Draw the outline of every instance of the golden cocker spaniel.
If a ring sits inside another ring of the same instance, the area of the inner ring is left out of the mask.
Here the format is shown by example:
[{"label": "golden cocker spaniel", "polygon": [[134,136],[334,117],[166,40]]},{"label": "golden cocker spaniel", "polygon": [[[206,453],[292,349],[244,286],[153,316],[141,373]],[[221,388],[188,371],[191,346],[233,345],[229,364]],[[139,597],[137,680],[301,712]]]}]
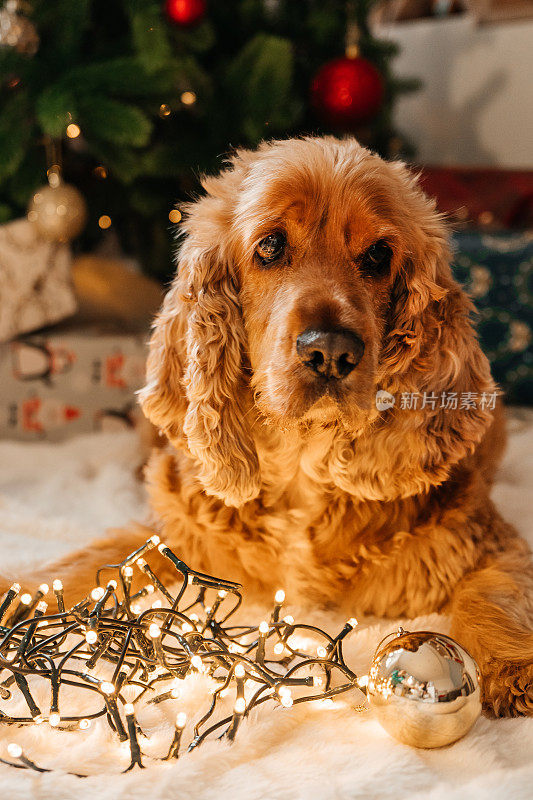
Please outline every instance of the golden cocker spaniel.
[{"label": "golden cocker spaniel", "polygon": [[[504,443],[502,418],[489,368],[471,325],[472,304],[451,275],[446,226],[403,163],[387,163],[352,139],[299,138],[262,144],[256,152],[238,151],[221,175],[204,179],[205,196],[187,207],[177,274],[154,326],[142,403],[145,414],[166,435],[167,445],[153,454],[145,472],[157,532],[193,566],[243,583],[249,595],[285,587],[290,601],[343,606],[350,615],[414,616],[443,609],[452,615],[452,634],[475,656],[482,671],[485,709],[496,715],[533,714],[533,569],[527,545],[500,516],[489,498],[490,484]],[[77,594],[92,586],[97,565],[118,561],[148,536],[140,525],[117,533],[56,565],[58,573]]]}]

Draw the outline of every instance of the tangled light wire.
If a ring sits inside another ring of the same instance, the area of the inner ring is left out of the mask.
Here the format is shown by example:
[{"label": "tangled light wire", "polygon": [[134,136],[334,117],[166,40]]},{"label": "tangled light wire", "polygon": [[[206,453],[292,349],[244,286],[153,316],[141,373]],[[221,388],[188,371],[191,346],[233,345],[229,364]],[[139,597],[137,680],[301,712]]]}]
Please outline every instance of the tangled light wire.
[{"label": "tangled light wire", "polygon": [[[120,742],[128,743],[131,760],[127,770],[144,767],[139,737],[138,708],[143,704],[174,700],[179,706],[180,682],[193,673],[209,675],[213,686],[208,696],[208,707],[194,726],[188,752],[212,736],[234,740],[241,721],[256,707],[269,700],[286,708],[307,701],[326,700],[357,687],[365,687],[366,675],[359,678],[343,661],[342,642],[358,623],[350,618],[335,638],[314,625],[296,623],[291,616],[280,617],[286,594],[278,590],[271,616],[257,625],[232,625],[230,621],[242,602],[241,585],[191,569],[156,536],[152,537],[119,564],[103,566],[96,574],[96,589],[69,610],[64,605],[62,581],[55,579],[52,586],[57,609],[51,610],[45,600],[50,588],[44,583],[33,596],[20,593],[20,586],[13,583],[0,605],[0,700],[7,701],[0,710],[0,725],[47,724],[55,729],[84,730],[90,727],[91,721],[104,716]],[[95,712],[83,715],[66,713],[59,696],[65,684],[94,694]],[[173,565],[182,584],[174,596],[143,558],[155,548]],[[14,767],[46,772],[52,771],[28,758],[19,744],[12,743],[7,746],[8,758],[0,757],[0,762]],[[177,711],[173,738],[161,759],[178,759],[187,717],[183,711]],[[30,686],[36,676],[49,682],[49,713],[39,708]],[[320,640],[313,654],[303,651],[295,640],[295,631]],[[234,691],[233,713],[215,721],[223,698]],[[28,710],[27,716],[10,715],[5,706],[23,698]],[[131,592],[135,568],[151,582],[135,593]],[[114,570],[117,576],[103,585],[100,580],[103,570]],[[332,676],[339,672],[342,682],[333,686]],[[191,603],[185,598],[188,587],[195,593]],[[152,599],[151,605],[143,610],[143,598]],[[104,678],[96,676],[104,670],[110,673]]]}]

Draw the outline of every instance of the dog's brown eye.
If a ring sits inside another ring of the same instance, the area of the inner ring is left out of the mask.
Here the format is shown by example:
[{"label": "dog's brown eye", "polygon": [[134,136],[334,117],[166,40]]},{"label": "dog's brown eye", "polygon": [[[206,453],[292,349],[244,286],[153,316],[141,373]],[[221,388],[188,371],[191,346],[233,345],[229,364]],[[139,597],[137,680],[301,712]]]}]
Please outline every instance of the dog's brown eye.
[{"label": "dog's brown eye", "polygon": [[268,235],[259,242],[256,252],[263,266],[264,266],[275,260],[284,250],[286,240],[284,234],[280,232],[276,232]]},{"label": "dog's brown eye", "polygon": [[364,254],[361,260],[361,267],[364,273],[370,276],[380,276],[385,274],[389,270],[392,257],[392,252],[391,248],[385,240],[379,240],[370,246]]}]

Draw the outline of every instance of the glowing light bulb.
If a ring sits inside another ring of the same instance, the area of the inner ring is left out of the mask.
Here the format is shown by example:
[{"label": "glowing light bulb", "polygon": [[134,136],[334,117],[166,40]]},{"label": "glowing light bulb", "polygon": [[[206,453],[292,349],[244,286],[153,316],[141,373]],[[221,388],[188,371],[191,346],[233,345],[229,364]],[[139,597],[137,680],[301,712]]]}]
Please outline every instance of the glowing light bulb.
[{"label": "glowing light bulb", "polygon": [[158,609],[162,608],[162,601],[160,600],[156,600],[151,604],[151,608],[154,609]]},{"label": "glowing light bulb", "polygon": [[182,93],[180,98],[182,103],[185,105],[191,105],[195,103],[196,101],[196,94],[190,91],[186,91]]},{"label": "glowing light bulb", "polygon": [[37,611],[43,614],[46,612],[48,605],[45,601],[39,601],[36,607],[36,611]]},{"label": "glowing light bulb", "polygon": [[358,620],[354,618],[349,618],[351,619],[348,619],[346,624],[350,626],[352,629],[358,626]]},{"label": "glowing light bulb", "polygon": [[368,684],[369,680],[369,676],[367,675],[362,675],[358,677],[357,682],[358,686],[362,688],[366,687]]},{"label": "glowing light bulb", "polygon": [[134,713],[134,708],[133,704],[129,703],[125,703],[124,706],[124,713],[128,716],[132,716]]},{"label": "glowing light bulb", "polygon": [[161,554],[164,554],[164,552],[167,548],[167,547],[164,543],[160,543],[158,546],[158,549]]},{"label": "glowing light bulb", "polygon": [[67,137],[72,139],[76,138],[81,134],[81,130],[79,126],[75,123],[71,123],[67,126],[66,131]]},{"label": "glowing light bulb", "polygon": [[85,718],[79,721],[78,726],[80,729],[85,730],[89,728],[90,726],[90,720]]},{"label": "glowing light bulb", "polygon": [[45,595],[49,592],[49,588],[48,584],[44,583],[39,586],[39,592]]},{"label": "glowing light bulb", "polygon": [[149,594],[153,594],[155,590],[154,586],[151,584],[147,584],[145,588],[146,593]]},{"label": "glowing light bulb", "polygon": [[176,209],[172,209],[169,213],[169,221],[176,224],[180,222],[182,216],[180,211]]},{"label": "glowing light bulb", "polygon": [[179,698],[181,693],[179,688],[175,687],[174,687],[170,689],[170,694],[173,699],[177,699]]},{"label": "glowing light bulb", "polygon": [[131,566],[127,566],[123,568],[123,573],[124,577],[128,577],[129,578],[133,576],[133,569]]},{"label": "glowing light bulb", "polygon": [[152,535],[149,540],[150,542],[153,546],[157,546],[160,544],[161,540],[159,536],[157,535]]},{"label": "glowing light bulb", "polygon": [[114,579],[113,579],[109,581],[107,585],[107,588],[113,590],[113,591],[116,590],[117,586],[117,581]]},{"label": "glowing light bulb", "polygon": [[54,727],[58,726],[61,720],[60,714],[57,712],[52,712],[49,716],[48,721],[50,726]]},{"label": "glowing light bulb", "polygon": [[239,714],[243,714],[246,709],[246,702],[244,698],[240,697],[238,698],[237,698],[234,705],[234,709],[235,713]]},{"label": "glowing light bulb", "polygon": [[27,593],[23,593],[20,598],[20,602],[24,605],[30,605],[32,598],[31,594]]},{"label": "glowing light bulb", "polygon": [[112,224],[112,220],[110,216],[106,214],[99,216],[98,223],[99,226],[102,230],[106,230],[110,228]]},{"label": "glowing light bulb", "polygon": [[194,628],[190,623],[186,622],[184,622],[182,626],[182,632],[185,633],[191,632],[195,629]]},{"label": "glowing light bulb", "polygon": [[294,622],[294,618],[292,615],[288,615],[284,617],[283,620],[287,625],[292,625]]},{"label": "glowing light bulb", "polygon": [[279,655],[282,654],[285,648],[283,643],[279,642],[275,644],[273,649],[275,654]]},{"label": "glowing light bulb", "polygon": [[196,655],[191,658],[191,665],[200,672],[203,668],[203,663],[201,657],[197,655]]},{"label": "glowing light bulb", "polygon": [[151,623],[149,627],[149,636],[154,639],[158,638],[161,634],[161,630],[160,626],[155,623]]},{"label": "glowing light bulb", "polygon": [[243,678],[245,674],[245,669],[243,665],[239,663],[235,666],[234,673],[235,677],[239,678]]},{"label": "glowing light bulb", "polygon": [[176,717],[175,726],[175,727],[179,729],[183,729],[186,725],[187,717],[185,712],[179,712]]},{"label": "glowing light bulb", "polygon": [[98,638],[98,636],[96,632],[92,630],[90,630],[86,632],[85,637],[87,643],[90,644],[95,644]]},{"label": "glowing light bulb", "polygon": [[262,621],[259,625],[259,633],[263,635],[267,634],[269,631],[269,626],[267,622],[266,621]]},{"label": "glowing light bulb", "polygon": [[192,622],[197,623],[199,620],[199,618],[197,614],[193,613],[189,615]]},{"label": "glowing light bulb", "polygon": [[137,566],[142,570],[146,567],[147,563],[144,558],[138,558],[136,562]]},{"label": "glowing light bulb", "polygon": [[103,681],[100,685],[100,688],[103,693],[111,695],[115,692],[115,687],[113,683],[107,681]]},{"label": "glowing light bulb", "polygon": [[38,725],[42,724],[43,723],[45,718],[44,717],[43,715],[39,713],[34,717],[33,718],[33,722]]},{"label": "glowing light bulb", "polygon": [[141,608],[140,604],[136,603],[132,603],[130,607],[133,614],[137,615],[141,613]]},{"label": "glowing light bulb", "polygon": [[220,599],[224,599],[227,595],[228,594],[226,590],[219,590],[218,592],[218,596]]},{"label": "glowing light bulb", "polygon": [[59,579],[54,579],[53,582],[52,587],[53,585],[53,590],[56,592],[62,591],[63,587],[62,581]]},{"label": "glowing light bulb", "polygon": [[327,656],[327,651],[325,647],[321,646],[320,646],[318,647],[317,648],[317,656],[320,658],[326,658]]},{"label": "glowing light bulb", "polygon": [[289,694],[283,694],[280,699],[280,702],[282,706],[286,708],[290,708],[293,704],[293,699],[291,695]]},{"label": "glowing light bulb", "polygon": [[282,590],[278,590],[275,595],[275,601],[277,604],[281,604],[284,602],[285,598],[285,592]]},{"label": "glowing light bulb", "polygon": [[91,599],[97,602],[104,596],[105,590],[101,587],[95,587],[91,592]]},{"label": "glowing light bulb", "polygon": [[283,685],[279,687],[278,692],[280,696],[288,695],[292,694],[290,688],[284,685]]},{"label": "glowing light bulb", "polygon": [[9,743],[7,747],[8,754],[13,758],[19,758],[22,754],[22,748],[19,744],[15,743]]},{"label": "glowing light bulb", "polygon": [[323,685],[323,678],[319,676],[314,676],[313,679],[313,685],[314,687],[318,687]]}]

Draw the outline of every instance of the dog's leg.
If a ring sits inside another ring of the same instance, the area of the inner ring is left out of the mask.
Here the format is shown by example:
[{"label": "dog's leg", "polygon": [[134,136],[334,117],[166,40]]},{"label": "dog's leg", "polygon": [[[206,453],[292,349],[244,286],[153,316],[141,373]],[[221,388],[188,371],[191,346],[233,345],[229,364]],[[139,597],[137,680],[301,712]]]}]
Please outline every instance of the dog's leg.
[{"label": "dog's leg", "polygon": [[524,541],[516,537],[507,551],[487,557],[480,568],[465,576],[455,590],[451,604],[452,620],[452,635],[471,652],[480,667],[483,684],[484,708],[488,713],[497,716],[533,715],[533,566],[528,547]]},{"label": "dog's leg", "polygon": [[[54,578],[59,578],[63,581],[65,602],[68,608],[83,599],[96,585],[96,571],[104,565],[120,563],[131,552],[139,548],[155,531],[143,525],[133,524],[128,527],[109,531],[104,538],[88,542],[85,547],[31,573],[23,575],[14,575],[8,577],[4,574],[1,581],[0,592],[5,591],[13,581],[18,581],[24,589],[31,592],[43,583],[51,584]],[[150,551],[147,559],[158,575],[170,577],[169,561],[160,556],[157,550]],[[106,571],[102,574],[102,581],[116,577],[116,572]],[[134,589],[140,586],[140,571],[136,570],[134,577]]]}]

